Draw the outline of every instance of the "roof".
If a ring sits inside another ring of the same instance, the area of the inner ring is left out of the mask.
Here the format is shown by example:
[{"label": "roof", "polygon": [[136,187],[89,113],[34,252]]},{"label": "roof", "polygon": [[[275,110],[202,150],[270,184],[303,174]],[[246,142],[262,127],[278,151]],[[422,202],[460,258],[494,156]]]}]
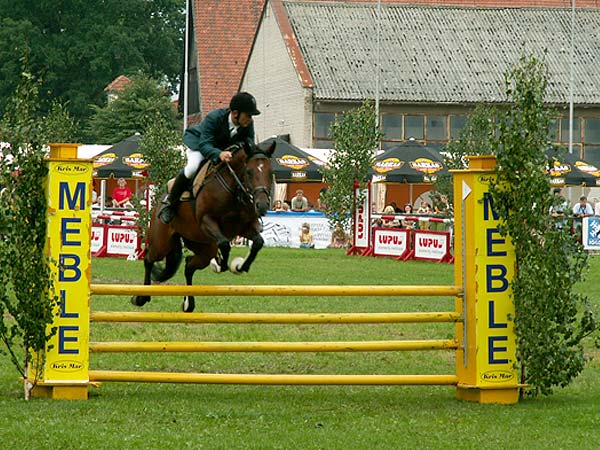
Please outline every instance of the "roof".
[{"label": "roof", "polygon": [[131,80],[127,77],[123,75],[120,75],[111,82],[111,83],[103,90],[107,92],[114,91],[122,91],[125,87],[131,83]]},{"label": "roof", "polygon": [[[390,102],[429,103],[451,103],[501,102],[505,99],[504,74],[524,55],[533,54],[545,60],[548,66],[549,78],[546,100],[550,103],[568,103],[570,67],[569,61],[571,10],[559,8],[474,8],[383,4],[381,10],[381,58],[380,100]],[[376,41],[377,5],[372,3],[286,2],[284,6],[314,84],[313,97],[318,100],[358,101],[376,96]],[[576,10],[574,104],[600,104],[600,69],[600,7]]]},{"label": "roof", "polygon": [[242,78],[253,44],[258,25],[266,0],[194,0],[194,25],[198,57],[200,93],[203,115],[214,109],[228,106],[231,98],[239,89]]}]

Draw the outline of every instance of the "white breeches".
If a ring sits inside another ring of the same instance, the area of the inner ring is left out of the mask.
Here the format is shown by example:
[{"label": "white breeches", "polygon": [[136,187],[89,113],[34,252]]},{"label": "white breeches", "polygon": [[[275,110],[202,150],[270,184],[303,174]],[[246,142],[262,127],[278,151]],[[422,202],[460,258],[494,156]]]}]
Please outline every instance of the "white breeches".
[{"label": "white breeches", "polygon": [[186,151],[187,163],[184,169],[184,174],[186,178],[190,179],[194,176],[198,169],[201,163],[204,158],[200,151],[195,151],[188,148]]}]

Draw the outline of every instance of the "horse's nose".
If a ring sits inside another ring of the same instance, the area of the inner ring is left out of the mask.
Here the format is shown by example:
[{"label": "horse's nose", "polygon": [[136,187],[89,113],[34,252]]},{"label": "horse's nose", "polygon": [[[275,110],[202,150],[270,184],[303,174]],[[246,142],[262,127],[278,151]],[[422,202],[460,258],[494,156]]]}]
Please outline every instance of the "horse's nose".
[{"label": "horse's nose", "polygon": [[256,201],[255,204],[255,210],[258,215],[262,217],[263,216],[267,213],[269,206],[268,202],[260,201]]}]

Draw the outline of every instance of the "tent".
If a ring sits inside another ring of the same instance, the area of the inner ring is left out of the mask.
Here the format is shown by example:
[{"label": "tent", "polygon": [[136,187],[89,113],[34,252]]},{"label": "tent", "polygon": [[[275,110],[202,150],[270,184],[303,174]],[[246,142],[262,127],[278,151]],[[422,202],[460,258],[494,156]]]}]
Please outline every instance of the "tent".
[{"label": "tent", "polygon": [[[314,157],[299,148],[280,138],[276,137],[271,137],[257,145],[261,148],[266,149],[273,142],[277,143],[272,158],[274,175],[277,183],[294,182],[322,182],[322,174],[318,165],[324,165]],[[317,160],[320,164],[315,163]]]},{"label": "tent", "polygon": [[594,165],[585,161],[574,154],[566,153],[552,147],[546,150],[545,154],[548,161],[546,172],[550,177],[550,184],[554,186],[587,186],[589,187],[600,186],[600,169]]},{"label": "tent", "polygon": [[369,172],[374,183],[382,182],[401,183],[430,183],[435,181],[440,174],[447,173],[447,169],[443,161],[443,157],[435,150],[425,146],[415,141],[409,141],[392,147],[375,158],[375,162]]},{"label": "tent", "polygon": [[149,165],[145,160],[140,145],[141,135],[136,134],[127,138],[108,148],[93,158],[94,177],[103,179],[110,178],[144,178]]}]

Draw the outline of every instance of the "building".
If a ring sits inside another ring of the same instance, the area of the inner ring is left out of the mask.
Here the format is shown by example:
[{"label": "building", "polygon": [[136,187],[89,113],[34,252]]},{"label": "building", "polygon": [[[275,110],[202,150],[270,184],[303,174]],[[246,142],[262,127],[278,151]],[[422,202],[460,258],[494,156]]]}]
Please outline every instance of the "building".
[{"label": "building", "polygon": [[[379,98],[380,102],[380,121],[384,134],[383,149],[410,138],[438,148],[457,136],[473,107],[479,103],[499,104],[505,101],[504,75],[522,56],[532,54],[547,62],[549,73],[547,103],[557,110],[551,131],[552,139],[561,144],[568,142],[568,116],[570,63],[571,10],[565,1],[510,2],[504,1],[436,2],[430,1],[425,4],[382,4],[381,14]],[[331,147],[327,129],[336,116],[368,99],[375,99],[377,84],[377,3],[269,0],[266,5],[240,87],[255,94],[263,112],[254,123],[260,139],[275,134],[289,134],[293,144],[302,147]],[[600,3],[578,1],[576,13],[574,91],[574,149],[583,155],[600,152]],[[537,7],[513,7],[532,4]]]}]

